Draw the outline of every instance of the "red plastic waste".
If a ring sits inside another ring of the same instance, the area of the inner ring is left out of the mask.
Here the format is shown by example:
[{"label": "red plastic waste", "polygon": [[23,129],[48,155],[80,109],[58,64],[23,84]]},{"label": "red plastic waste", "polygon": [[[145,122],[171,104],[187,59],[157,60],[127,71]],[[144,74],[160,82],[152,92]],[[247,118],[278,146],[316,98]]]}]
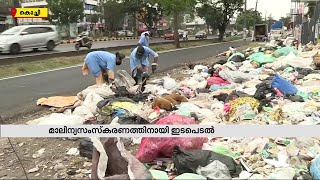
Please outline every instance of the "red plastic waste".
[{"label": "red plastic waste", "polygon": [[[195,149],[201,149],[203,145],[203,143],[205,143],[209,140],[205,137],[201,138],[165,138],[153,138],[145,137],[147,138],[142,138],[142,140],[136,155],[137,158],[140,162],[145,163],[150,162],[154,160],[159,157],[170,157],[172,156],[174,147],[177,146],[188,150]],[[196,124],[195,120],[191,118],[185,116],[177,115],[170,115],[168,116],[163,118],[159,120],[156,124],[162,125],[166,124],[171,125],[192,125]]]},{"label": "red plastic waste", "polygon": [[219,77],[209,77],[207,80],[207,86],[209,87],[213,85],[218,85],[222,86],[226,85],[231,84],[231,83]]}]

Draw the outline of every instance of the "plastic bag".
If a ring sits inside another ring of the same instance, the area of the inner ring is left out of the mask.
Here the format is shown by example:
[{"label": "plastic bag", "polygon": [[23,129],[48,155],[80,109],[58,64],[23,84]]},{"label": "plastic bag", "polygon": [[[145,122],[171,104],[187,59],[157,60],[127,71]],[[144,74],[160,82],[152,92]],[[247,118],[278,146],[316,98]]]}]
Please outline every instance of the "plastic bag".
[{"label": "plastic bag", "polygon": [[211,179],[232,179],[232,176],[231,178],[230,173],[227,166],[219,161],[216,160],[212,162],[205,167],[200,167],[197,169],[197,173],[204,176],[205,177]]},{"label": "plastic bag", "polygon": [[169,77],[165,77],[163,78],[164,80],[164,84],[163,85],[165,89],[170,90],[171,90],[177,87],[177,82],[173,79]]},{"label": "plastic bag", "polygon": [[241,62],[245,60],[245,55],[242,53],[236,52],[238,53],[231,54],[233,55],[229,57],[228,60],[229,61],[237,62]]},{"label": "plastic bag", "polygon": [[[145,137],[147,138],[143,138],[139,147],[136,155],[137,159],[144,163],[146,162],[150,162],[162,155],[166,157],[171,157],[173,152],[173,147],[178,146],[188,149],[201,149],[203,144],[203,143],[207,142],[208,138],[153,138]],[[183,125],[195,125],[196,123],[194,120],[188,117],[179,115],[170,115],[159,120],[156,124],[160,124]]]},{"label": "plastic bag", "polygon": [[264,53],[258,52],[260,53],[256,53],[250,56],[249,59],[252,61],[256,62],[261,65],[264,64],[268,63],[272,63],[276,61],[276,58],[275,58],[270,55],[265,55]]},{"label": "plastic bag", "polygon": [[233,158],[237,158],[240,157],[240,154],[239,154],[232,152],[230,148],[226,146],[221,145],[217,145],[213,147],[213,151],[219,154],[222,154]]},{"label": "plastic bag", "polygon": [[285,79],[276,74],[273,78],[271,85],[272,88],[276,88],[281,91],[281,93],[285,94],[286,95],[293,95],[297,93],[298,91],[298,89],[288,81]]},{"label": "plastic bag", "polygon": [[174,180],[207,180],[206,178],[200,175],[196,174],[189,173],[185,173],[183,174],[178,176],[173,179]]},{"label": "plastic bag", "polygon": [[126,150],[122,141],[118,138],[100,138],[100,140],[97,138],[90,138],[93,143],[94,148],[92,158],[92,170],[91,174],[93,179],[151,179],[152,177],[151,173],[147,170],[145,166],[134,157],[131,153]]},{"label": "plastic bag", "polygon": [[84,106],[89,109],[92,114],[96,114],[97,112],[97,103],[103,100],[104,99],[97,94],[93,92],[90,92],[86,97],[83,103],[83,107]]},{"label": "plastic bag", "polygon": [[204,150],[186,150],[177,146],[174,148],[173,161],[177,170],[178,174],[189,173],[196,173],[197,170],[199,166],[204,167],[208,165],[213,161],[217,160],[226,165],[228,169],[231,176],[232,177],[238,177],[242,170],[241,165],[237,164],[234,160],[233,158],[224,155],[218,154],[212,151]]},{"label": "plastic bag", "polygon": [[53,114],[46,116],[30,121],[29,121],[25,124],[32,125],[82,125],[85,121],[85,119],[83,117],[75,115],[68,115],[61,113],[53,113]]},{"label": "plastic bag", "polygon": [[299,52],[292,47],[283,47],[279,49],[277,49],[274,53],[274,55],[277,57],[283,56],[287,56],[290,52],[293,52],[296,56],[298,53]]},{"label": "plastic bag", "polygon": [[231,84],[231,83],[219,77],[211,77],[207,79],[207,86],[209,87],[213,85],[218,85],[222,86],[224,85]]},{"label": "plastic bag", "polygon": [[105,98],[107,97],[115,94],[111,89],[109,85],[105,84],[101,84],[103,85],[95,85],[87,87],[86,89],[78,93],[77,95],[80,100],[85,100],[87,95],[90,93],[95,93],[99,95],[100,97]]}]

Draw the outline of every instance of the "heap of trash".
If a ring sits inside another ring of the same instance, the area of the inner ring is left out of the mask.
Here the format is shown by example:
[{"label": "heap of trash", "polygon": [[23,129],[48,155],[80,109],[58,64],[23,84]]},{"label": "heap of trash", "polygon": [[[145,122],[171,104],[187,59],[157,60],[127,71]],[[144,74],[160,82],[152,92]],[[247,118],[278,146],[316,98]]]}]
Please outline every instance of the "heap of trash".
[{"label": "heap of trash", "polygon": [[[72,97],[65,97],[59,96],[39,99],[37,105],[51,106],[54,113],[29,122],[26,124],[53,125],[110,124],[185,124],[189,125],[204,124],[271,124],[320,125],[320,45],[310,45],[295,47],[288,44],[278,44],[271,42],[263,46],[250,48],[240,51],[232,47],[223,54],[223,58],[210,66],[196,64],[188,67],[192,68],[182,72],[186,78],[180,81],[168,75],[158,79],[149,80],[143,93],[139,93],[132,78],[123,70],[118,71],[115,85],[95,85],[89,87]],[[92,138],[82,139],[79,146],[80,155],[92,158],[92,178],[107,179],[190,179],[308,179],[320,179],[320,138],[170,138],[148,138],[130,139],[131,145],[138,144],[139,146],[135,154],[130,153],[122,138]]]}]

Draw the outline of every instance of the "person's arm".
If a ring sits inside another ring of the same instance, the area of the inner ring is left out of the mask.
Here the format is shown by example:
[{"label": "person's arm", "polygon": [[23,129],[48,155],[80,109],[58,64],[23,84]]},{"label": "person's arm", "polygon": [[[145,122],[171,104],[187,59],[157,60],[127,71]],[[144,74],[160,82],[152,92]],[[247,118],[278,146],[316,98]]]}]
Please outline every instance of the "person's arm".
[{"label": "person's arm", "polygon": [[146,48],[146,49],[148,53],[149,54],[153,56],[154,58],[154,59],[153,63],[157,63],[159,58],[159,55],[151,49],[147,47]]},{"label": "person's arm", "polygon": [[111,82],[115,80],[115,76],[113,71],[112,70],[108,70],[108,78]]},{"label": "person's arm", "polygon": [[84,61],[82,68],[82,71],[83,75],[88,75],[89,74],[89,70],[88,67]]},{"label": "person's arm", "polygon": [[109,61],[106,68],[108,69],[106,69],[107,71],[109,81],[112,81],[110,82],[114,81],[115,77],[115,72],[114,74],[115,70],[115,66],[117,65],[110,62]]}]

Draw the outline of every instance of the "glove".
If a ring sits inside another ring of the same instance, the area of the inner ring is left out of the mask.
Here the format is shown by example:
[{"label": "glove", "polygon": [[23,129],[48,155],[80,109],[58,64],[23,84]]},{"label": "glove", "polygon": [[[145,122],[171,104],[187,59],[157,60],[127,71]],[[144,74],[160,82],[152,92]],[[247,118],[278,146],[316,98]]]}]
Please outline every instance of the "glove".
[{"label": "glove", "polygon": [[147,72],[143,72],[142,76],[142,80],[147,79],[149,78],[149,74]]},{"label": "glove", "polygon": [[156,71],[157,67],[158,64],[156,63],[152,63],[151,68],[152,66],[152,72]]}]

